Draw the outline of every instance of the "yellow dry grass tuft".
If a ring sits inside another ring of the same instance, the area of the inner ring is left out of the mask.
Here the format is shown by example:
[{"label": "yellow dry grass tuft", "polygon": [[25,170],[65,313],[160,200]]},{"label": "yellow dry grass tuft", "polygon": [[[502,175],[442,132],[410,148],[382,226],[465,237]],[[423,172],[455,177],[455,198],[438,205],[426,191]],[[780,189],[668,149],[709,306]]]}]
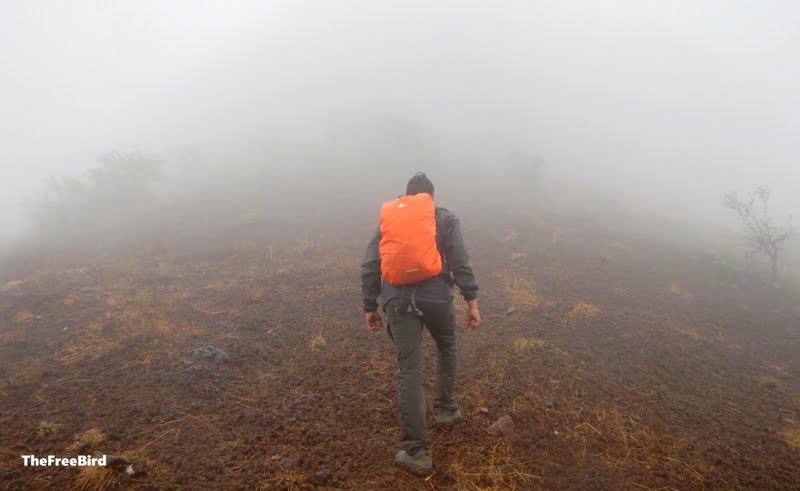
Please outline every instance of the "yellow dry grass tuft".
[{"label": "yellow dry grass tuft", "polygon": [[505,285],[506,294],[511,303],[518,305],[529,306],[535,306],[539,304],[539,300],[536,294],[535,282],[531,281],[519,276],[506,273],[503,278]]},{"label": "yellow dry grass tuft", "polygon": [[17,280],[13,281],[3,284],[0,288],[0,292],[5,292],[19,289],[25,286],[26,280]]},{"label": "yellow dry grass tuft", "polygon": [[555,226],[554,231],[553,229],[551,240],[552,244],[556,245],[557,244],[563,240],[563,237],[561,229],[559,226]]},{"label": "yellow dry grass tuft", "polygon": [[389,356],[383,356],[377,347],[373,347],[371,351],[370,355],[364,363],[366,371],[365,374],[383,373],[393,367],[393,363]]},{"label": "yellow dry grass tuft", "polygon": [[522,251],[515,251],[513,252],[512,252],[510,257],[511,261],[518,261],[526,259],[528,255],[526,252]]},{"label": "yellow dry grass tuft", "polygon": [[15,323],[24,323],[29,321],[35,317],[32,313],[25,311],[21,311],[16,314],[13,319]]},{"label": "yellow dry grass tuft", "polygon": [[517,236],[516,232],[512,231],[507,234],[502,240],[503,243],[509,243],[517,240],[518,238],[518,234]]},{"label": "yellow dry grass tuft", "polygon": [[672,323],[672,329],[678,333],[698,341],[703,339],[703,336],[699,333],[697,329],[687,324],[679,322]]},{"label": "yellow dry grass tuft", "polygon": [[454,454],[452,460],[445,470],[455,483],[455,488],[462,490],[515,490],[530,489],[534,481],[542,477],[524,472],[522,464],[515,461],[511,445],[504,440],[500,440],[491,447],[477,448],[470,446],[461,446]]},{"label": "yellow dry grass tuft", "polygon": [[258,301],[264,299],[265,290],[264,288],[251,285],[244,288],[244,298],[249,301]]},{"label": "yellow dry grass tuft", "polygon": [[315,351],[325,347],[327,343],[326,339],[320,334],[315,334],[312,338],[310,342],[310,348]]},{"label": "yellow dry grass tuft", "polygon": [[107,440],[107,435],[101,430],[97,428],[92,428],[75,436],[73,443],[67,448],[68,451],[75,452],[80,452],[96,448]]},{"label": "yellow dry grass tuft", "polygon": [[781,437],[795,449],[800,450],[800,425],[794,424],[781,432]]},{"label": "yellow dry grass tuft", "polygon": [[[95,466],[89,466],[80,468],[75,478],[78,489],[90,491],[99,491],[109,489],[116,489],[122,487],[131,487],[131,478],[125,476],[120,472],[110,468]],[[122,452],[118,455],[130,461],[144,461],[146,467],[147,479],[158,483],[165,471],[165,467],[153,460],[147,457],[144,451],[147,445],[140,449]]]},{"label": "yellow dry grass tuft", "polygon": [[486,363],[483,371],[484,377],[483,382],[487,384],[500,384],[505,378],[508,367],[508,363],[507,356],[497,353],[490,355]]},{"label": "yellow dry grass tuft", "polygon": [[48,421],[43,420],[37,425],[36,432],[37,435],[42,438],[51,438],[59,433],[63,425],[56,423]]},{"label": "yellow dry grass tuft", "polygon": [[16,343],[25,340],[27,336],[26,329],[20,326],[15,328],[8,327],[0,331],[0,345],[4,345]]},{"label": "yellow dry grass tuft", "polygon": [[308,488],[307,476],[303,471],[296,467],[292,466],[285,468],[280,464],[284,457],[277,453],[270,458],[270,463],[275,472],[264,482],[262,482],[256,489],[263,490],[280,489],[288,491],[297,491]]},{"label": "yellow dry grass tuft", "polygon": [[581,321],[590,320],[597,316],[600,312],[599,308],[593,305],[583,301],[578,301],[567,315],[567,316],[570,321]]},{"label": "yellow dry grass tuft", "polygon": [[678,296],[684,300],[689,300],[693,297],[689,292],[673,281],[670,285],[670,292],[674,295]]},{"label": "yellow dry grass tuft", "polygon": [[145,335],[151,337],[161,337],[172,336],[177,333],[178,330],[176,325],[168,320],[155,318],[141,318],[138,329],[135,330],[134,334]]},{"label": "yellow dry grass tuft", "polygon": [[118,472],[112,469],[98,466],[88,466],[80,468],[75,478],[78,489],[90,491],[100,491],[120,486],[123,476]]},{"label": "yellow dry grass tuft", "polygon": [[535,349],[544,346],[545,342],[541,339],[520,337],[513,340],[513,347],[515,351],[525,351]]}]

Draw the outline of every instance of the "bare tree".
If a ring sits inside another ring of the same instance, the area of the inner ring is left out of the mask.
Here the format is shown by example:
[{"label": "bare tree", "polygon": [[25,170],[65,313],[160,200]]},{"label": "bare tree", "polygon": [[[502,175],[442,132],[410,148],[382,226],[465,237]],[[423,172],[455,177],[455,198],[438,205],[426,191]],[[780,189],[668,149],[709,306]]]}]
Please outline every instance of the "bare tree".
[{"label": "bare tree", "polygon": [[753,254],[763,253],[769,260],[770,264],[773,284],[777,284],[778,276],[778,259],[786,241],[797,234],[795,228],[789,223],[785,226],[774,224],[774,218],[768,213],[768,203],[771,191],[763,187],[759,187],[746,198],[740,198],[735,190],[725,194],[724,205],[737,213],[746,231],[746,239]]}]

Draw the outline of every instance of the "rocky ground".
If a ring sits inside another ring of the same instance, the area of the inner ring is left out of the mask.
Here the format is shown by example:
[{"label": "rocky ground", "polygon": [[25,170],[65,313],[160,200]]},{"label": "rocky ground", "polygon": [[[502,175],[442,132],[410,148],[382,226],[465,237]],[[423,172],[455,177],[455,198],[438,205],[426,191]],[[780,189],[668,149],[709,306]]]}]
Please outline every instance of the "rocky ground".
[{"label": "rocky ground", "polygon": [[[458,209],[480,284],[483,325],[476,332],[461,332],[460,406],[467,419],[453,430],[431,430],[435,470],[422,479],[392,468],[392,456],[399,449],[392,345],[385,332],[369,333],[362,325],[358,267],[373,223],[320,221],[311,227],[249,225],[182,239],[170,238],[61,265],[49,264],[0,286],[0,488],[13,489],[128,487],[215,489],[796,489],[800,480],[800,315],[794,293],[735,283],[710,259],[593,221],[542,213],[495,217],[466,207]],[[146,473],[136,478],[114,470],[23,467],[20,454],[63,456],[91,452],[114,454],[146,465]],[[506,414],[514,421],[511,432],[494,436],[485,429]],[[428,384],[433,378],[433,343],[425,339]]]}]

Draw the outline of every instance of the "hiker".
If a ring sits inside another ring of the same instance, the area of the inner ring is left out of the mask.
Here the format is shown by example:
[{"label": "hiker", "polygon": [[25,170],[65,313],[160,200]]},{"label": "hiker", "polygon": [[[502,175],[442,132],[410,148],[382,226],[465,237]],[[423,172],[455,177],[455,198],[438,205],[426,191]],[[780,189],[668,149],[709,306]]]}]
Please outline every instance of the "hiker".
[{"label": "hiker", "polygon": [[367,328],[377,332],[384,324],[378,309],[377,297],[381,294],[387,322],[387,330],[395,346],[398,362],[397,382],[400,423],[404,448],[395,455],[395,463],[419,476],[432,471],[432,461],[426,423],[426,404],[422,385],[423,373],[421,339],[424,325],[437,345],[437,375],[434,391],[434,414],[436,427],[450,427],[463,419],[454,394],[457,371],[456,316],[451,288],[457,284],[468,306],[465,328],[474,330],[481,322],[476,298],[478,287],[468,261],[469,257],[462,239],[458,218],[447,209],[434,206],[434,185],[424,173],[417,173],[407,182],[406,195],[382,205],[380,224],[368,246],[361,268],[363,297]]}]

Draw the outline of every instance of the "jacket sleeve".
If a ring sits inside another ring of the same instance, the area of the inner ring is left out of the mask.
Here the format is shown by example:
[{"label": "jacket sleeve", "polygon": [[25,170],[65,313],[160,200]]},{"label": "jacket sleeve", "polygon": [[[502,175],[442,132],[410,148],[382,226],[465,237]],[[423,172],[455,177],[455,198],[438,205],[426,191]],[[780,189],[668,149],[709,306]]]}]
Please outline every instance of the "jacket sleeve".
[{"label": "jacket sleeve", "polygon": [[377,228],[367,248],[366,253],[361,266],[361,278],[362,294],[364,301],[364,312],[374,312],[378,310],[378,306],[377,299],[381,292],[381,264],[379,250],[379,245],[381,238],[380,229]]},{"label": "jacket sleeve", "polygon": [[458,286],[462,295],[467,302],[477,297],[478,286],[473,272],[469,264],[469,255],[465,247],[461,233],[459,220],[454,214],[447,212],[445,219],[445,241],[444,254],[447,266],[452,273],[454,281]]}]

